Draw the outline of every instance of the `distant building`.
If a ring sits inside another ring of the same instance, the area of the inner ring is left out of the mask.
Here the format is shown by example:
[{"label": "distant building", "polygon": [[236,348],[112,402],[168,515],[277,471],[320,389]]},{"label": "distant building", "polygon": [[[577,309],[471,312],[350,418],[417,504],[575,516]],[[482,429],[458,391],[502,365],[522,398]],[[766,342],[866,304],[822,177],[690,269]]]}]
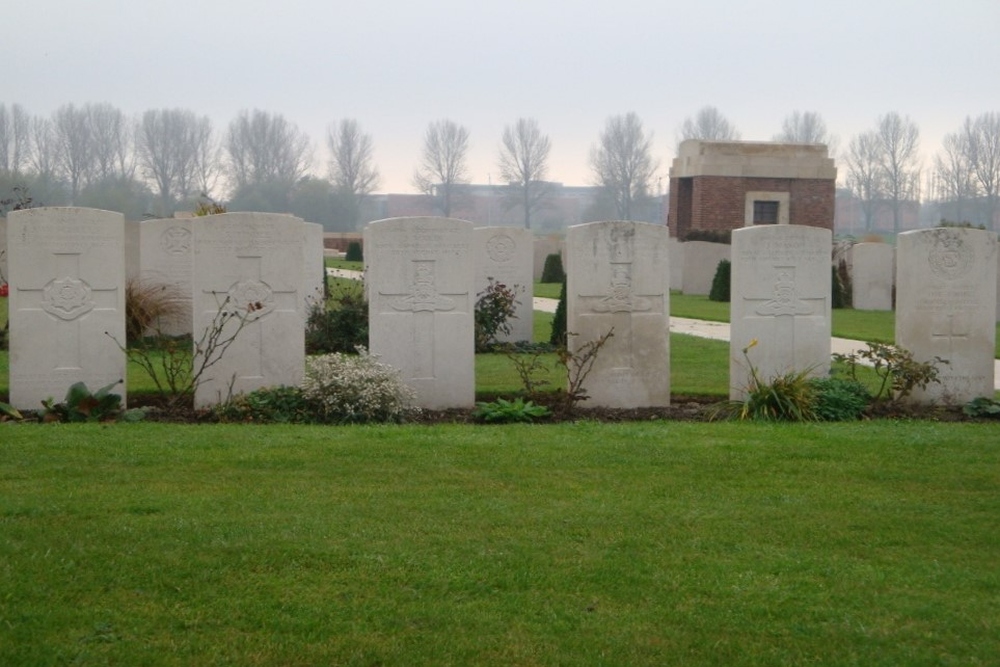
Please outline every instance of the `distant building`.
[{"label": "distant building", "polygon": [[682,142],[670,170],[670,197],[668,219],[670,235],[684,240],[694,230],[720,232],[761,224],[793,224],[815,226],[834,230],[836,168],[824,144],[787,144],[789,143],[686,140]]}]

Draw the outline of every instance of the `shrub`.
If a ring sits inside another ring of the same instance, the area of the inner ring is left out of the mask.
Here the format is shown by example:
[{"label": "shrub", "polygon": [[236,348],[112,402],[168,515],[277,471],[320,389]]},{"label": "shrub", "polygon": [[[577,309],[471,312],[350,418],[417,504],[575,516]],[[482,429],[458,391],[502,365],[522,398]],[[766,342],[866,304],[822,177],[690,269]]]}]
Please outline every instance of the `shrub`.
[{"label": "shrub", "polygon": [[691,230],[684,237],[683,241],[701,241],[727,244],[731,244],[731,230]]},{"label": "shrub", "polygon": [[318,420],[328,423],[400,422],[419,411],[412,406],[415,396],[413,390],[404,384],[397,370],[379,362],[363,348],[359,346],[357,355],[337,353],[307,358],[305,376],[301,387],[304,398],[318,406]]},{"label": "shrub", "polygon": [[556,347],[564,346],[567,330],[567,285],[566,280],[563,280],[557,307],[551,325],[550,344]]},{"label": "shrub", "polygon": [[709,300],[720,302],[730,302],[731,276],[731,261],[723,259],[718,264],[709,295]]},{"label": "shrub", "polygon": [[190,299],[176,286],[131,278],[126,281],[125,292],[126,327],[126,345],[133,345],[145,336],[152,334],[156,335],[165,328],[168,323],[178,320],[190,312]]},{"label": "shrub", "polygon": [[531,400],[526,401],[519,397],[511,401],[499,398],[492,402],[477,402],[476,407],[472,414],[473,418],[479,421],[487,423],[529,423],[537,419],[548,416],[552,413],[547,407],[534,404]]},{"label": "shrub", "polygon": [[831,267],[832,272],[831,279],[831,307],[835,309],[851,308],[853,299],[851,278],[845,260],[841,259],[836,266]]},{"label": "shrub", "polygon": [[305,348],[307,354],[352,353],[359,346],[367,345],[369,326],[368,305],[364,292],[363,284],[358,281],[339,281],[331,290],[330,299],[325,303],[315,303],[310,306],[307,318],[305,336]]},{"label": "shrub", "polygon": [[995,400],[988,397],[978,397],[963,406],[963,412],[970,417],[1000,419],[1000,401]]},{"label": "shrub", "polygon": [[564,281],[566,276],[563,266],[561,255],[557,253],[553,253],[546,256],[540,282],[545,283],[559,283]]},{"label": "shrub", "polygon": [[302,389],[298,387],[279,386],[259,389],[245,394],[237,395],[228,401],[218,405],[212,410],[220,421],[229,422],[281,423],[315,423],[318,419],[319,411],[315,402],[306,399]]},{"label": "shrub", "polygon": [[776,421],[813,421],[817,419],[815,408],[815,392],[809,376],[812,370],[790,371],[767,379],[761,378],[758,370],[749,359],[749,350],[757,345],[757,340],[753,339],[742,351],[750,372],[750,379],[745,391],[747,398],[743,401],[732,401],[721,406],[718,413],[741,420]]},{"label": "shrub", "polygon": [[363,253],[362,244],[358,241],[351,241],[348,245],[345,255],[345,261],[355,261],[359,262],[363,261]]},{"label": "shrub", "polygon": [[510,334],[512,327],[509,319],[516,317],[517,293],[524,290],[516,286],[510,287],[489,277],[487,288],[477,294],[474,316],[475,338],[475,352],[487,352],[496,344],[498,336]]},{"label": "shrub", "polygon": [[846,355],[837,353],[833,355],[834,360],[846,363],[852,380],[857,380],[856,371],[860,363],[871,366],[881,381],[873,400],[898,400],[906,397],[916,388],[924,389],[930,384],[938,381],[939,370],[936,365],[950,363],[939,356],[928,362],[919,362],[913,359],[912,352],[898,346],[874,342],[868,342],[867,349]]},{"label": "shrub", "polygon": [[838,377],[827,377],[825,378],[815,378],[810,381],[814,392],[814,408],[817,418],[823,421],[850,421],[859,419],[867,408],[872,398],[870,393],[865,386],[853,379]]}]

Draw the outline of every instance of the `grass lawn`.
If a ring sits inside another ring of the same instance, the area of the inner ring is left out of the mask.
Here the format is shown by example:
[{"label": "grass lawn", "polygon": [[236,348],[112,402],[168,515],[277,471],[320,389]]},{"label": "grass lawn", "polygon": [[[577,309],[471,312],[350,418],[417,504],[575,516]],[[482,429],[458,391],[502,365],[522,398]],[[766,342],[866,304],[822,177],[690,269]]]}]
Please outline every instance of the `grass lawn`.
[{"label": "grass lawn", "polygon": [[0,426],[0,664],[243,665],[897,665],[994,664],[1000,652],[1000,577],[996,520],[1000,513],[1000,444],[994,425],[877,422],[827,425],[700,424],[660,422],[606,425],[585,422],[554,426],[322,427],[129,425]]},{"label": "grass lawn", "polygon": [[328,268],[336,268],[355,271],[363,271],[364,269],[363,262],[343,260],[329,257],[324,257],[324,265]]},{"label": "grass lawn", "polygon": [[[894,341],[895,315],[893,311],[862,311],[851,309],[834,309],[832,313],[831,331],[834,337],[890,343]],[[710,301],[707,296],[684,295],[677,292],[671,292],[670,312],[672,316],[723,322],[728,322],[730,318],[729,303]],[[1000,359],[1000,322],[996,328],[996,357]]]}]

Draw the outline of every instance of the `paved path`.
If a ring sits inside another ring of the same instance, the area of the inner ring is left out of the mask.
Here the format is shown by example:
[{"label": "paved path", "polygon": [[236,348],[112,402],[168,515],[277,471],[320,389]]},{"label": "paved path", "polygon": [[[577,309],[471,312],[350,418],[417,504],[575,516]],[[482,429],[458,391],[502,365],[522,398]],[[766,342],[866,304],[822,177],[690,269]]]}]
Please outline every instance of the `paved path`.
[{"label": "paved path", "polygon": [[[670,317],[670,328],[671,332],[724,341],[729,341],[730,328],[728,323],[707,321],[676,317]],[[866,342],[840,338],[831,338],[831,353],[848,354],[856,351],[866,349]],[[533,310],[551,313],[555,312],[558,300],[549,298],[533,297]],[[328,275],[358,279],[362,276],[360,272],[328,268]],[[1000,360],[995,360],[995,389],[1000,392]]]}]

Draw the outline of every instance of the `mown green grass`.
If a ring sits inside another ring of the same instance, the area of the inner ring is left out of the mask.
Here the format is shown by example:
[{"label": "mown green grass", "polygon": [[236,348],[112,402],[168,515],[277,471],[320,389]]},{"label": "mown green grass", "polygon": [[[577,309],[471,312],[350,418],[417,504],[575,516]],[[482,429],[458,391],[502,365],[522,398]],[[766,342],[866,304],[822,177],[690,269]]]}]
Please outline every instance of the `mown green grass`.
[{"label": "mown green grass", "polygon": [[1000,442],[992,425],[888,422],[825,425],[697,424],[662,422],[610,425],[584,422],[554,426],[310,427],[131,425],[0,426],[0,664],[295,665],[870,665],[993,664],[1000,653],[1000,570],[997,566],[996,518],[1000,515]]},{"label": "mown green grass", "polygon": [[364,269],[363,262],[357,261],[349,261],[328,257],[324,257],[324,265],[328,268],[336,268],[355,271],[363,271]]},{"label": "mown green grass", "polygon": [[[895,313],[891,311],[863,311],[851,309],[833,309],[832,313],[831,330],[833,336],[855,340],[890,343],[895,341]],[[671,316],[723,322],[730,321],[729,303],[710,301],[707,296],[684,295],[676,292],[671,292]],[[1000,322],[996,328],[996,358],[1000,358]]]},{"label": "mown green grass", "polygon": [[538,282],[534,283],[533,294],[536,297],[559,299],[561,288],[561,283],[543,283]]}]

